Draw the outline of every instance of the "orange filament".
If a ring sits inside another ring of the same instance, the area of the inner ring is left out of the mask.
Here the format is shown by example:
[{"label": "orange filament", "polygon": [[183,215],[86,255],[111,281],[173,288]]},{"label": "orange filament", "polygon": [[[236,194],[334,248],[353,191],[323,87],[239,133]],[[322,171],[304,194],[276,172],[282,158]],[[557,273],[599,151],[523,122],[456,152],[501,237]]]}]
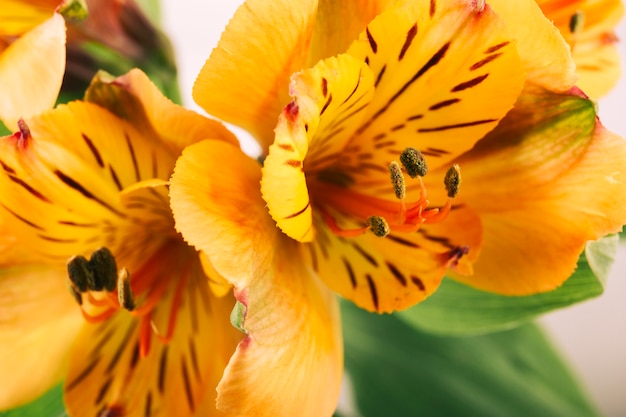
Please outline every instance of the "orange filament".
[{"label": "orange filament", "polygon": [[418,176],[420,195],[416,201],[408,201],[406,196],[393,200],[387,200],[358,193],[352,189],[325,182],[315,182],[315,193],[323,196],[324,205],[319,208],[322,218],[326,224],[335,235],[343,237],[356,237],[370,230],[370,226],[344,229],[340,227],[332,213],[340,213],[367,224],[367,219],[372,216],[381,217],[388,222],[390,232],[413,233],[419,230],[423,223],[431,224],[438,223],[446,219],[451,209],[453,198],[449,197],[442,208],[428,208],[429,202],[426,188],[422,179]]}]

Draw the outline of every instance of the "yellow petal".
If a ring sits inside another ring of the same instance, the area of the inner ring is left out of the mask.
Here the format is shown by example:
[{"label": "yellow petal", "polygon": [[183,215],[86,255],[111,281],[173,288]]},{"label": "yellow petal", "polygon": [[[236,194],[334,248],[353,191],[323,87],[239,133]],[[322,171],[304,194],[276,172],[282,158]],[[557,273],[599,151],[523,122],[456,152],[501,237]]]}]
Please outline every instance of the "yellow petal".
[{"label": "yellow petal", "polygon": [[59,4],[61,0],[44,0],[32,1],[10,0],[4,0],[0,9],[0,35],[5,36],[19,36],[30,30],[41,23],[52,15]]},{"label": "yellow petal", "polygon": [[218,408],[233,415],[263,417],[287,416],[316,417],[332,415],[337,403],[343,367],[343,354],[338,306],[336,299],[328,290],[309,274],[294,249],[294,242],[282,240],[281,244],[275,243],[275,256],[271,270],[257,274],[249,287],[239,290],[238,298],[246,307],[243,325],[248,335],[240,344],[225,371],[224,376],[218,387]]},{"label": "yellow petal", "polygon": [[[65,384],[65,401],[70,415],[79,417],[84,416],[106,415],[106,409],[110,414],[165,416],[193,416],[202,409],[207,416],[222,415],[215,410],[215,388],[222,375],[223,370],[240,337],[230,324],[229,315],[234,302],[232,296],[219,299],[210,295],[207,280],[197,259],[184,258],[177,261],[167,260],[162,271],[168,275],[161,277],[170,281],[169,289],[151,314],[140,318],[122,310],[106,321],[99,324],[85,324],[72,350],[70,368]],[[165,337],[168,322],[175,313],[175,327],[171,340],[167,343],[160,341],[155,332]],[[178,292],[177,285],[183,285],[181,298],[176,308],[174,299]],[[184,248],[195,257],[194,251]]]},{"label": "yellow petal", "polygon": [[65,68],[65,24],[63,18],[56,14],[21,37],[0,54],[0,90],[2,94],[0,98],[0,117],[7,127],[15,129],[18,118],[27,118],[53,107],[60,89]]},{"label": "yellow petal", "polygon": [[519,104],[489,136],[458,163],[463,167],[464,185],[461,195],[463,200],[479,213],[484,229],[484,242],[479,260],[474,263],[474,276],[457,276],[463,282],[487,290],[509,295],[525,295],[554,289],[565,281],[573,271],[586,242],[620,230],[626,219],[626,172],[623,162],[626,157],[626,142],[597,124],[592,102],[580,96],[540,94]]},{"label": "yellow petal", "polygon": [[217,139],[237,143],[236,137],[221,124],[175,104],[165,97],[141,70],[135,69],[115,79],[103,73],[96,74],[85,96],[86,100],[101,105],[121,118],[127,120],[147,136],[159,141],[170,147],[174,153],[179,154],[182,150],[186,146],[204,139]]},{"label": "yellow petal", "polygon": [[321,62],[312,69],[295,75],[291,87],[295,100],[282,111],[276,130],[276,138],[264,163],[261,190],[270,212],[280,229],[289,236],[299,241],[310,241],[314,235],[312,224],[312,211],[304,172],[322,170],[326,165],[335,161],[361,122],[363,115],[358,111],[366,107],[373,94],[373,76],[363,63],[347,55],[341,55]]},{"label": "yellow petal", "polygon": [[569,47],[551,21],[545,18],[541,10],[534,0],[489,0],[489,3],[497,13],[505,19],[509,31],[515,40],[523,63],[523,68],[526,72],[528,82],[555,91],[567,91],[576,81],[575,66],[570,53]]},{"label": "yellow petal", "polygon": [[15,226],[22,245],[32,243],[31,250],[38,253],[47,261],[53,260],[64,262],[70,255],[90,253],[99,246],[106,245],[112,250],[119,245],[123,246],[125,237],[117,231],[123,224],[128,235],[149,233],[151,228],[141,228],[149,220],[165,218],[156,212],[145,209],[145,202],[164,207],[166,222],[171,228],[171,218],[167,209],[167,197],[165,189],[147,189],[142,192],[155,194],[142,201],[144,207],[137,206],[134,194],[122,198],[120,192],[129,185],[153,178],[169,179],[174,163],[174,156],[145,137],[126,122],[117,118],[105,110],[91,103],[75,102],[30,119],[21,131],[0,141],[2,168],[0,179],[0,202]]},{"label": "yellow petal", "polygon": [[[375,94],[366,112],[367,116],[347,146],[359,147],[359,154],[372,154],[375,158],[367,160],[368,164],[384,167],[408,145],[422,150],[437,149],[439,156],[428,161],[431,169],[447,164],[457,156],[469,149],[510,110],[522,88],[524,77],[515,44],[502,19],[487,6],[482,10],[463,1],[438,2],[415,2],[385,12],[372,21],[347,53],[367,62],[375,77]],[[345,164],[353,171],[361,171],[365,180],[371,181],[377,170],[359,169],[360,158],[352,158]]]},{"label": "yellow petal", "polygon": [[223,120],[244,128],[256,137],[265,149],[272,141],[272,132],[281,109],[288,101],[288,83],[290,75],[304,66],[308,56],[317,5],[317,0],[308,0],[295,3],[289,0],[270,1],[264,0],[249,0],[236,11],[217,45],[198,76],[193,91],[194,100],[209,113]]},{"label": "yellow petal", "polygon": [[303,256],[321,278],[331,289],[365,309],[382,313],[405,309],[423,300],[436,290],[449,267],[455,267],[462,258],[469,252],[473,260],[480,249],[481,227],[479,218],[467,208],[452,211],[449,219],[443,222],[440,228],[422,228],[418,233],[404,234],[390,234],[383,238],[368,232],[356,238],[346,239],[334,235],[327,228],[318,227],[318,235],[315,241],[302,247]]},{"label": "yellow petal", "polygon": [[171,204],[177,228],[189,243],[205,253],[218,273],[236,286],[244,287],[249,284],[250,272],[262,268],[267,264],[274,250],[272,243],[276,237],[276,228],[267,212],[259,191],[260,169],[258,162],[245,155],[241,150],[231,144],[219,141],[202,141],[187,148],[177,162],[175,171],[171,180],[170,192]]},{"label": "yellow petal", "polygon": [[67,289],[65,282],[66,273],[64,268],[55,269],[32,265],[20,267],[3,267],[0,271],[0,344],[0,384],[3,388],[0,392],[0,409],[12,408],[30,401],[41,395],[64,377],[69,358],[69,350],[82,322],[76,303]]}]

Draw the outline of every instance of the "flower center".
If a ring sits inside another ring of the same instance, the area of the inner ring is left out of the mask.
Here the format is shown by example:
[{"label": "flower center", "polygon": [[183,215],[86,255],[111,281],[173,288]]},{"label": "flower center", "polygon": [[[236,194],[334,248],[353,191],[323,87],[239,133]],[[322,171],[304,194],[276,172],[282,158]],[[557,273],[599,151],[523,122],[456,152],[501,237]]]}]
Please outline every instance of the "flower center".
[{"label": "flower center", "polygon": [[[319,208],[323,220],[335,235],[343,237],[355,237],[369,231],[382,238],[392,232],[412,233],[418,231],[422,225],[442,222],[449,214],[454,197],[458,194],[461,179],[459,166],[455,164],[447,171],[444,181],[448,197],[445,204],[438,208],[429,208],[427,191],[422,178],[428,170],[423,154],[414,148],[406,148],[400,156],[400,162],[392,161],[389,165],[390,182],[393,187],[396,200],[388,200],[360,193],[350,188],[351,177],[339,171],[326,170],[319,174],[313,188],[316,195],[322,196]],[[419,197],[412,200],[407,196],[405,174],[418,181]],[[346,215],[362,224],[362,227],[342,228],[336,219],[339,214]]]}]

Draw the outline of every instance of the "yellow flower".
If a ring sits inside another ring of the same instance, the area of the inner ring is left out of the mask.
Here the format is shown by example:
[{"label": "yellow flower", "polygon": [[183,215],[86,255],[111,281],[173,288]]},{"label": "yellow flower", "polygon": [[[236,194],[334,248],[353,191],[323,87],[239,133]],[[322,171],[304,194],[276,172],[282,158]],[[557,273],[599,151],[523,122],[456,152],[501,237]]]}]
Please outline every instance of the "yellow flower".
[{"label": "yellow flower", "polygon": [[552,20],[567,41],[571,48],[573,58],[577,66],[576,74],[580,77],[576,84],[590,96],[596,98],[605,94],[613,87],[620,77],[620,58],[616,44],[618,40],[614,30],[624,12],[623,3],[619,0],[536,0],[548,19]]},{"label": "yellow flower", "polygon": [[65,379],[65,401],[70,416],[168,416],[215,415],[214,390],[240,337],[228,320],[234,302],[228,286],[175,230],[166,186],[177,157],[185,146],[208,138],[235,144],[235,139],[222,125],[179,107],[166,100],[139,70],[113,80],[95,79],[87,94],[87,102],[73,102],[20,122],[18,132],[0,140],[0,202],[3,233],[0,281],[0,367],[3,380],[0,407],[7,408],[30,400],[61,379]]},{"label": "yellow flower", "polygon": [[626,220],[625,142],[605,131],[596,121],[593,104],[573,86],[576,77],[568,46],[534,1],[364,1],[342,2],[325,1],[249,0],[237,11],[194,85],[194,97],[208,112],[244,128],[258,139],[267,155],[262,166],[228,143],[203,141],[187,148],[177,163],[171,182],[171,202],[177,227],[189,242],[208,255],[216,270],[235,286],[237,324],[247,333],[230,362],[218,387],[218,408],[232,414],[250,416],[331,416],[339,392],[343,356],[337,304],[333,291],[367,309],[384,313],[409,307],[434,292],[446,272],[471,285],[505,294],[531,294],[556,288],[572,273],[585,242],[618,230]]}]

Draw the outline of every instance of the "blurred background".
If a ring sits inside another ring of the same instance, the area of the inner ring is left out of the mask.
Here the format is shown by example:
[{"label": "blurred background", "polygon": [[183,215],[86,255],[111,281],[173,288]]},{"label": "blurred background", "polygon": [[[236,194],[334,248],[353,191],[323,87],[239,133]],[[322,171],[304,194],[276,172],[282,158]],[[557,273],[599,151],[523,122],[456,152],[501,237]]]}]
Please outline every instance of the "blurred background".
[{"label": "blurred background", "polygon": [[[626,245],[621,244],[618,258],[604,294],[600,297],[544,316],[541,321],[551,336],[557,348],[561,351],[600,410],[607,417],[626,417],[626,280]],[[162,14],[164,26],[173,43],[179,68],[180,85],[184,103],[188,107],[204,112],[192,101],[191,90],[196,76],[218,40],[221,32],[242,0],[162,0]],[[600,117],[606,127],[626,138],[626,81],[623,77],[618,86],[599,102]],[[623,20],[618,29],[618,37],[624,41],[619,45],[624,68],[626,68],[626,24]]]}]

